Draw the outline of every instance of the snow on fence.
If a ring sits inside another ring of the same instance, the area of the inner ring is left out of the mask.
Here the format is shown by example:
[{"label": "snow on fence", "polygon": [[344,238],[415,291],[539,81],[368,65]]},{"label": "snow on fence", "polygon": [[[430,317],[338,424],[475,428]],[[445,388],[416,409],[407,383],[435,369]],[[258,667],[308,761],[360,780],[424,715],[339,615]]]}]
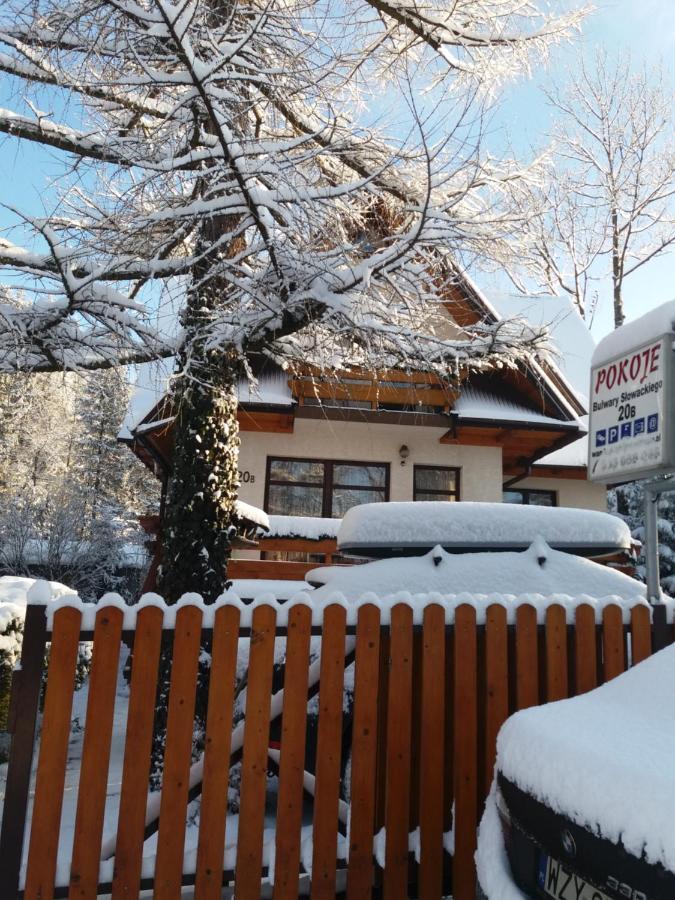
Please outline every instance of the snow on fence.
[{"label": "snow on fence", "polygon": [[[154,885],[157,896],[178,898],[181,884],[195,884],[196,898],[219,897],[223,883],[234,883],[237,898],[259,898],[263,880],[272,884],[274,898],[297,898],[300,880],[310,881],[313,898],[333,898],[338,887],[354,899],[369,896],[374,883],[390,898],[408,898],[411,882],[422,897],[475,898],[474,857],[477,821],[492,778],[497,731],[506,717],[516,709],[585,692],[648,656],[656,643],[672,642],[672,623],[657,639],[647,605],[606,602],[516,604],[419,599],[406,602],[312,605],[308,596],[291,603],[226,601],[205,607],[195,595],[168,609],[158,597],[132,609],[108,596],[93,608],[71,598],[28,606],[20,669],[15,674],[11,714],[13,735],[0,840],[0,883],[8,899],[21,888],[28,899],[63,894],[87,898],[112,890],[113,899],[137,895],[141,886]],[[69,764],[75,663],[79,642],[94,638],[81,759],[74,783],[71,829],[64,838],[64,785]],[[158,665],[163,637],[172,635],[172,665],[162,792],[147,794]],[[211,657],[205,752],[196,763],[192,758],[197,668],[206,646]],[[28,802],[41,681],[47,643],[51,645],[33,805]],[[132,645],[131,680],[124,717],[117,708],[119,654],[125,643]],[[235,677],[243,655],[247,664],[244,720],[236,723]],[[241,763],[238,816],[228,811],[229,771]],[[110,794],[116,741],[124,750],[120,757],[121,786],[112,811]],[[318,714],[315,743],[310,721]]]}]

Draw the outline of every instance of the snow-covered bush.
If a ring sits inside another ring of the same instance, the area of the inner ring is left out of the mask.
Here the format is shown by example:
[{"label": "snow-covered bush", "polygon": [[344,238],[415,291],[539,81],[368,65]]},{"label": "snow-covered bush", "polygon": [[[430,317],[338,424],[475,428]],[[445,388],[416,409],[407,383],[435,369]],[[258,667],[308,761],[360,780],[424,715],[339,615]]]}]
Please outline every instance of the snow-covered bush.
[{"label": "snow-covered bush", "polygon": [[[659,497],[658,510],[659,564],[662,587],[664,591],[672,596],[675,591],[675,493],[664,493]],[[631,482],[608,492],[609,507],[626,521],[634,538],[644,545],[645,537],[644,508],[644,493],[640,482]],[[641,581],[646,579],[644,548],[638,555],[636,575]]]},{"label": "snow-covered bush", "polygon": [[[0,733],[6,730],[10,699],[12,671],[19,661],[22,647],[26,605],[28,592],[35,582],[33,578],[0,577]],[[91,642],[84,642],[79,645],[75,677],[76,688],[82,685],[88,674],[91,662],[92,646]],[[55,597],[75,593],[63,584],[51,582],[52,593]],[[49,654],[49,647],[46,654],[44,671],[46,672]],[[4,761],[2,757],[2,748],[0,748],[0,762]]]}]

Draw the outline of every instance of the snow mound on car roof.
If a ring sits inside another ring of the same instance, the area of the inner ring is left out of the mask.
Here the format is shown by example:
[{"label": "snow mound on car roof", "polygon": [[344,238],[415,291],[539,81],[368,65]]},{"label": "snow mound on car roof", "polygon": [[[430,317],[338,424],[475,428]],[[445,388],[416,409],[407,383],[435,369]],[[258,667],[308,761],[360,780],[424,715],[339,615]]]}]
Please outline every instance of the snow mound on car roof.
[{"label": "snow mound on car roof", "polygon": [[356,600],[368,592],[382,598],[403,591],[418,593],[490,595],[495,594],[518,596],[525,594],[585,596],[599,598],[612,596],[628,603],[640,602],[645,596],[644,585],[620,572],[585,559],[552,549],[539,537],[526,551],[451,554],[438,545],[425,555],[380,560],[361,565],[347,567],[333,566],[313,570],[305,576],[308,583],[322,585],[311,594],[316,603],[339,593],[349,600]]},{"label": "snow mound on car roof", "polygon": [[621,841],[628,852],[675,872],[675,828],[672,821],[675,808],[675,767],[672,762],[675,743],[675,645],[670,646],[598,689],[578,697],[520,711],[506,721],[498,737],[498,768],[506,777],[557,812],[615,842]]},{"label": "snow mound on car roof", "polygon": [[424,501],[420,502],[394,502],[366,504],[349,509],[343,519],[338,534],[338,547],[348,547],[384,545],[411,547],[440,545],[527,546],[540,535],[552,546],[598,545],[616,547],[630,547],[631,538],[628,526],[619,518],[604,512],[557,507],[520,506],[502,503]]}]

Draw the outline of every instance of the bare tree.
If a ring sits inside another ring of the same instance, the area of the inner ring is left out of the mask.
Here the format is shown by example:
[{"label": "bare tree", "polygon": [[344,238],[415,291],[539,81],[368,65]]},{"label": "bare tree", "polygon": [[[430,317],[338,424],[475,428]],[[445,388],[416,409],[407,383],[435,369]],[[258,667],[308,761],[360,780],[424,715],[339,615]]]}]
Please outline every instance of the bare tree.
[{"label": "bare tree", "polygon": [[[601,278],[611,277],[615,328],[624,322],[623,289],[625,279],[675,244],[675,145],[672,114],[675,97],[660,69],[633,71],[627,57],[610,62],[605,52],[599,52],[591,65],[581,60],[570,80],[546,95],[559,116],[548,161],[548,179],[526,200],[532,209],[539,209],[525,224],[530,244],[520,263],[526,279],[529,275],[541,289],[570,295],[584,315],[587,296]],[[525,291],[528,286],[525,279],[518,284]]]},{"label": "bare tree", "polygon": [[[282,362],[430,368],[451,379],[462,366],[513,365],[539,352],[544,337],[515,323],[479,324],[450,341],[435,337],[431,309],[446,295],[462,258],[504,252],[523,215],[501,204],[522,168],[481,157],[479,136],[471,133],[472,97],[529,63],[578,24],[581,11],[554,20],[532,0],[459,0],[422,9],[412,3],[363,0],[342,5],[211,0],[105,0],[101,3],[9,0],[0,14],[0,66],[22,88],[42,85],[49,111],[0,111],[0,132],[61,150],[71,162],[55,212],[42,218],[23,216],[23,229],[45,248],[41,251],[0,238],[0,265],[23,274],[27,301],[0,307],[0,367],[10,369],[94,368],[177,353],[174,395],[176,442],[163,531],[163,584],[170,597],[196,588],[213,600],[224,584],[237,482],[236,382],[251,375],[250,359],[258,353]],[[411,136],[399,140],[360,125],[356,112],[375,92],[373,81],[381,76],[411,108]],[[410,97],[422,78],[430,88],[439,83],[448,128],[443,140],[432,146]],[[161,292],[182,297],[182,330],[178,347],[151,324]]]}]

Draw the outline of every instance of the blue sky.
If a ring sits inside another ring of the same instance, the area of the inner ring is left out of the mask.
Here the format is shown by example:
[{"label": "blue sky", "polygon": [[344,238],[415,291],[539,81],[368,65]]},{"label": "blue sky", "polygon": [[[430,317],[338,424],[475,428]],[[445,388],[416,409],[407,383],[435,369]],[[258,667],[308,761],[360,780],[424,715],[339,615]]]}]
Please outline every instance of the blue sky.
[{"label": "blue sky", "polygon": [[[593,53],[597,46],[604,45],[610,53],[629,50],[635,63],[663,61],[666,70],[675,50],[675,0],[602,0],[596,4],[596,12],[587,19],[580,39],[585,52]],[[540,143],[550,123],[550,113],[541,96],[540,85],[549,78],[560,75],[574,60],[578,47],[564,46],[554,50],[548,66],[535,72],[530,80],[522,80],[508,91],[505,104],[494,120],[491,142],[495,149],[509,141],[517,151],[525,153],[530,145]],[[0,143],[1,202],[37,215],[52,202],[48,183],[58,174],[61,154],[27,143],[4,138]],[[634,318],[661,302],[675,298],[675,254],[671,253],[649,264],[629,278],[625,285],[625,301],[628,320]],[[603,285],[592,331],[596,340],[612,328],[610,284]],[[487,294],[502,292],[509,287],[498,278],[479,275],[477,280]],[[7,86],[0,83],[0,105],[16,108],[16,98],[8,97]],[[0,228],[10,222],[9,214],[0,208]]]},{"label": "blue sky", "polygon": [[[629,52],[634,63],[663,64],[666,72],[672,68],[672,58],[675,51],[675,0],[600,0],[596,5],[596,11],[586,20],[580,40],[584,53],[592,55],[597,47],[604,46],[610,53]],[[540,86],[553,77],[558,77],[573,65],[579,49],[575,46],[564,46],[554,51],[546,69],[535,72],[529,81],[522,82],[510,88],[504,105],[494,122],[494,143],[509,140],[517,151],[524,151],[530,146],[541,142],[542,135],[550,127],[552,114],[541,96]],[[624,282],[624,297],[627,319],[636,318],[651,308],[675,297],[675,252],[659,258],[639,270]],[[613,329],[611,283],[600,284],[599,304],[593,322],[592,333],[596,340]],[[478,280],[487,293],[508,289],[508,285],[498,279],[481,276]]]}]

